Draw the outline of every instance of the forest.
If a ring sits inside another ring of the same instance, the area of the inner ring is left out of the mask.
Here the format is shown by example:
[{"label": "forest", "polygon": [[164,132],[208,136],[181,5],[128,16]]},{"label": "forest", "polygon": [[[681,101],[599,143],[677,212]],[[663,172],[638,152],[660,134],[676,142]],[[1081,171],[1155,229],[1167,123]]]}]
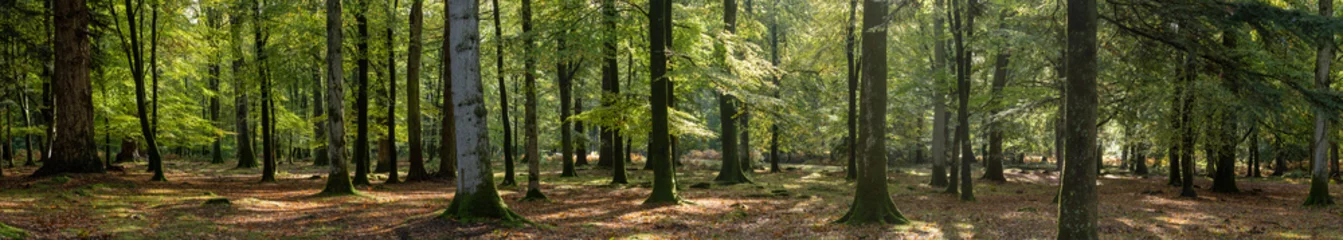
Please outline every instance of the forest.
[{"label": "forest", "polygon": [[1343,239],[1340,157],[1343,69],[1338,51],[1343,20],[1333,0],[405,0],[0,0],[0,239],[1066,239]]}]

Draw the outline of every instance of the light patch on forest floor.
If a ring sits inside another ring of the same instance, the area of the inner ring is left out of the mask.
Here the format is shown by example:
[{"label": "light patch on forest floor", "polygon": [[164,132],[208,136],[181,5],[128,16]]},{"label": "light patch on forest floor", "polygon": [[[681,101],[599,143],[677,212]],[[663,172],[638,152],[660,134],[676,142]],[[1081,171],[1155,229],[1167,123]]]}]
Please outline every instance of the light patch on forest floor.
[{"label": "light patch on forest floor", "polygon": [[[26,230],[38,238],[156,238],[160,239],[269,238],[319,239],[341,237],[395,238],[407,235],[418,239],[462,238],[663,239],[704,238],[745,239],[794,238],[860,238],[1019,239],[1052,238],[1056,228],[1056,206],[1050,202],[1057,188],[1057,172],[1008,167],[1006,183],[975,181],[977,202],[960,202],[956,196],[941,193],[944,188],[927,186],[927,166],[891,168],[888,187],[896,204],[913,223],[905,226],[848,226],[829,223],[844,214],[852,200],[853,184],[843,180],[843,168],[830,166],[784,165],[795,170],[777,174],[759,170],[750,176],[755,183],[692,189],[688,186],[711,181],[717,172],[715,161],[689,161],[678,169],[679,195],[692,204],[658,207],[640,205],[651,189],[651,171],[629,170],[630,185],[609,185],[609,169],[580,168],[580,177],[559,178],[559,163],[544,162],[543,187],[551,202],[518,202],[524,187],[502,187],[499,192],[511,209],[544,227],[507,228],[489,224],[461,224],[437,217],[453,195],[454,185],[449,182],[423,182],[383,185],[375,174],[376,186],[358,186],[365,196],[326,198],[312,197],[323,188],[325,167],[280,165],[279,183],[258,183],[261,169],[235,170],[232,165],[171,160],[166,163],[168,183],[150,182],[143,165],[131,165],[129,173],[29,179],[22,177],[36,168],[7,169],[0,183],[0,222]],[[1276,178],[1238,179],[1241,194],[1218,194],[1199,189],[1199,198],[1179,198],[1179,188],[1168,187],[1160,175],[1147,180],[1117,173],[1100,178],[1100,231],[1107,238],[1213,239],[1236,238],[1303,239],[1339,239],[1343,232],[1343,207],[1301,208],[1308,187],[1301,180]],[[229,205],[204,205],[205,200],[228,197]],[[519,164],[517,181],[526,182],[525,165]],[[1201,178],[1195,183],[1207,187],[1211,180]],[[1343,187],[1334,184],[1331,192],[1342,193]],[[637,168],[644,164],[637,162],[626,166]]]}]

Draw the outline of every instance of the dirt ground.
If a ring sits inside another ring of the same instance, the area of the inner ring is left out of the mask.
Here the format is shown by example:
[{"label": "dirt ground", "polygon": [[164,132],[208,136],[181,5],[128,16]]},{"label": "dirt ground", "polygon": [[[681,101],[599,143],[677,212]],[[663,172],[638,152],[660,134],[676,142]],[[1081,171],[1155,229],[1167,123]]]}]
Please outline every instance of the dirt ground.
[{"label": "dirt ground", "polygon": [[[651,171],[629,171],[631,185],[609,186],[609,169],[581,168],[579,178],[559,178],[559,163],[546,161],[542,179],[549,202],[518,202],[524,187],[503,187],[501,193],[510,208],[538,224],[530,227],[502,227],[490,224],[462,224],[438,217],[453,195],[454,185],[449,182],[381,184],[382,175],[374,175],[375,187],[359,187],[365,196],[329,198],[312,197],[323,187],[326,168],[281,164],[278,183],[258,183],[260,169],[235,170],[232,163],[213,165],[182,160],[168,160],[168,183],[149,182],[143,165],[128,165],[129,173],[64,176],[40,179],[23,178],[35,168],[6,169],[0,181],[0,222],[29,231],[34,238],[185,239],[329,239],[333,238],[402,239],[516,238],[521,239],[772,239],[900,238],[923,239],[1024,239],[1053,238],[1056,228],[1056,205],[1051,203],[1058,173],[1009,167],[1007,183],[976,181],[976,202],[964,202],[929,185],[927,166],[894,167],[889,182],[895,203],[914,224],[899,226],[849,226],[830,223],[849,209],[854,184],[844,181],[841,168],[806,165],[786,165],[791,171],[775,173],[759,170],[751,176],[755,183],[701,189],[688,186],[710,181],[718,171],[714,162],[691,162],[679,169],[680,196],[692,204],[651,208],[640,205],[650,191]],[[1104,174],[1100,181],[1100,233],[1110,239],[1343,239],[1343,207],[1311,208],[1300,207],[1307,192],[1306,179],[1262,178],[1237,180],[1242,194],[1218,194],[1199,189],[1199,198],[1179,198],[1177,188],[1167,187],[1159,171],[1151,178]],[[204,201],[227,197],[231,205],[206,205]],[[518,164],[518,183],[525,183],[525,164]],[[1343,187],[1334,184],[1331,190],[1339,201]],[[1210,186],[1210,179],[1198,179],[1199,187]],[[636,161],[631,168],[644,165]]]}]

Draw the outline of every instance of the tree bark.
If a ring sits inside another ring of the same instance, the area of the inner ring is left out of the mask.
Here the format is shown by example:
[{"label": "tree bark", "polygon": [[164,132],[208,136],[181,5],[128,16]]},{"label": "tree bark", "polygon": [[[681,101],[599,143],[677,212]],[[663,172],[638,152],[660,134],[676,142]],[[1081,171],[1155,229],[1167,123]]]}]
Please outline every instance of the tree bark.
[{"label": "tree bark", "polygon": [[[1315,113],[1312,160],[1311,185],[1309,193],[1304,205],[1311,206],[1325,206],[1335,204],[1329,193],[1329,173],[1327,152],[1330,148],[1331,132],[1330,120],[1337,119],[1337,113],[1317,106]],[[1331,81],[1330,74],[1332,61],[1334,56],[1333,34],[1320,34],[1317,48],[1315,72],[1315,86],[1318,91],[1333,92],[1329,86]],[[1320,16],[1333,17],[1333,0],[1319,0]]]},{"label": "tree bark", "polygon": [[258,78],[261,82],[262,114],[261,122],[262,126],[263,169],[261,182],[275,182],[275,175],[277,166],[275,139],[273,135],[274,129],[274,104],[271,94],[271,85],[267,70],[268,66],[267,55],[265,52],[266,40],[262,33],[264,32],[264,22],[261,15],[262,11],[261,0],[253,0],[254,38],[255,43],[256,59],[255,65],[257,70]]},{"label": "tree bark", "polygon": [[[947,109],[945,93],[946,89],[942,87],[946,76],[947,48],[944,34],[945,32],[944,26],[945,22],[944,15],[939,11],[935,11],[933,25],[934,44],[932,69],[934,77],[932,80],[934,88],[932,97],[934,107],[933,134],[931,148],[932,174],[930,185],[936,187],[946,186],[948,182],[946,169],[947,161],[947,146],[948,138],[947,129],[949,113]],[[942,10],[946,4],[944,0],[936,0],[934,9]]]},{"label": "tree bark", "polygon": [[[752,182],[745,174],[744,164],[741,163],[738,147],[739,140],[737,135],[739,131],[736,126],[738,122],[737,117],[739,100],[725,92],[718,92],[717,97],[720,111],[721,125],[720,138],[722,147],[720,171],[715,179],[715,182],[727,185]],[[736,33],[737,4],[735,0],[723,0],[723,18],[728,32],[732,34]],[[732,57],[725,54],[724,58]]]},{"label": "tree bark", "polygon": [[1012,53],[1005,50],[995,56],[996,60],[993,80],[991,88],[991,110],[989,116],[990,120],[989,147],[988,149],[989,153],[985,161],[985,172],[983,179],[992,181],[1005,182],[1002,150],[1003,140],[1001,124],[997,116],[1001,107],[1002,90],[1005,86],[1007,81],[1007,67]]},{"label": "tree bark", "polygon": [[887,183],[886,148],[887,66],[886,53],[887,33],[885,25],[889,2],[881,0],[864,0],[864,7],[862,41],[862,49],[866,58],[863,65],[862,110],[860,124],[866,129],[858,135],[863,159],[859,168],[863,170],[858,176],[853,203],[847,213],[836,222],[856,225],[872,223],[883,224],[906,224],[910,223],[895,206],[890,196]]},{"label": "tree bark", "polygon": [[369,36],[366,14],[368,6],[367,0],[356,0],[357,9],[355,14],[357,31],[356,50],[356,76],[358,87],[355,100],[357,114],[356,119],[357,123],[355,135],[354,152],[355,171],[353,185],[372,185],[368,178],[371,162],[370,158],[369,103],[369,51],[368,42]]},{"label": "tree bark", "polygon": [[453,105],[457,106],[454,112],[456,128],[458,132],[457,139],[458,178],[456,192],[450,204],[444,212],[442,216],[463,221],[478,221],[484,219],[498,219],[504,224],[516,224],[528,221],[524,218],[508,209],[498,194],[493,183],[493,173],[490,168],[491,151],[487,123],[487,113],[484,103],[484,89],[480,79],[478,6],[476,0],[449,0],[448,5],[448,17],[452,26],[449,41],[452,61]]},{"label": "tree bark", "polygon": [[[846,26],[846,57],[848,68],[848,117],[846,125],[848,129],[846,140],[846,145],[848,149],[848,165],[846,171],[846,179],[852,180],[856,180],[858,175],[856,159],[858,153],[855,146],[857,143],[857,123],[858,119],[857,100],[858,82],[859,78],[855,55],[855,47],[856,39],[854,25],[857,25],[856,14],[858,0],[850,0],[850,9],[849,20]],[[863,2],[866,6],[867,1]]]},{"label": "tree bark", "polygon": [[420,81],[422,46],[423,12],[422,8],[423,0],[413,0],[410,13],[411,36],[407,64],[407,112],[409,143],[409,154],[408,159],[410,166],[407,177],[409,181],[415,181],[428,180],[430,177],[424,165],[422,131],[421,122],[422,118],[420,104]]},{"label": "tree bark", "polygon": [[[559,119],[561,138],[561,158],[562,168],[561,177],[577,177],[573,159],[574,151],[572,122],[570,121],[572,101],[572,76],[570,68],[577,70],[577,66],[571,66],[571,62],[564,60],[558,60],[556,64],[556,72],[558,83],[560,99],[560,108]],[[556,34],[556,42],[557,52],[565,53],[567,47],[565,39],[569,33],[567,30]]]},{"label": "tree bark", "polygon": [[1097,144],[1098,131],[1096,121],[1098,103],[1097,82],[1097,6],[1095,0],[1069,0],[1067,4],[1067,57],[1069,64],[1067,71],[1067,97],[1066,126],[1069,143],[1066,152],[1068,161],[1064,163],[1059,210],[1059,239],[1099,239],[1098,226],[1098,196],[1096,190],[1097,173],[1093,171],[1099,163]]},{"label": "tree bark", "polygon": [[971,163],[975,161],[975,156],[971,147],[968,105],[969,105],[971,64],[972,52],[967,49],[965,41],[973,36],[973,23],[977,1],[973,0],[968,0],[965,6],[958,6],[957,1],[953,0],[952,4],[955,12],[953,22],[953,29],[955,29],[955,40],[959,64],[957,77],[958,81],[957,88],[959,108],[957,113],[958,125],[956,132],[957,136],[960,140],[961,157],[959,169],[960,183],[960,200],[965,201],[974,201],[972,172]]},{"label": "tree bark", "polygon": [[500,101],[501,117],[501,121],[503,125],[505,172],[504,180],[499,184],[502,186],[516,186],[514,171],[514,155],[513,132],[512,124],[508,114],[510,109],[508,103],[509,96],[505,82],[503,68],[503,61],[504,47],[500,19],[499,5],[498,0],[492,0],[493,16],[495,32],[495,37],[498,44],[496,50],[496,67]]},{"label": "tree bark", "polygon": [[325,195],[349,195],[355,193],[347,168],[348,161],[345,160],[345,137],[343,108],[344,104],[344,84],[341,48],[343,43],[341,12],[341,0],[326,0],[326,62],[327,74],[326,83],[327,115],[326,119],[322,123],[326,125],[326,146],[324,153],[330,161],[330,169],[326,186],[320,194]]},{"label": "tree bark", "polygon": [[236,95],[235,102],[236,129],[237,135],[235,156],[238,160],[237,169],[248,169],[258,167],[253,149],[253,139],[252,130],[249,126],[249,107],[251,103],[248,96],[248,88],[243,67],[245,63],[243,50],[242,29],[246,16],[246,9],[239,4],[234,6],[233,11],[235,15],[230,16],[230,33],[233,46],[231,48],[234,58],[231,65],[233,76],[236,82],[234,89]]},{"label": "tree bark", "polygon": [[672,157],[672,148],[669,119],[670,101],[674,94],[671,81],[667,76],[667,49],[672,48],[669,39],[672,29],[670,29],[672,18],[671,0],[654,0],[650,2],[649,17],[649,28],[650,68],[650,99],[652,127],[649,138],[650,142],[648,160],[654,173],[653,188],[649,197],[644,201],[645,205],[677,204],[682,203],[676,192],[675,168]]},{"label": "tree bark", "polygon": [[[455,109],[454,98],[454,88],[452,78],[452,53],[450,41],[452,32],[451,22],[450,18],[444,17],[444,33],[441,49],[442,54],[441,59],[441,78],[443,85],[440,90],[442,96],[442,100],[440,136],[439,154],[442,155],[439,170],[436,174],[437,178],[455,180],[457,176],[456,164],[457,166],[456,119],[454,116]],[[445,12],[453,7],[447,5],[452,3],[445,0]]]},{"label": "tree bark", "polygon": [[521,0],[521,6],[522,28],[523,32],[524,70],[524,90],[525,104],[524,117],[525,153],[528,160],[528,189],[523,200],[536,201],[548,199],[540,190],[540,163],[544,160],[539,151],[539,139],[537,115],[536,78],[534,73],[536,64],[532,20],[531,0]]},{"label": "tree bark", "polygon": [[84,0],[67,0],[54,3],[53,8],[55,31],[55,74],[52,80],[55,102],[60,107],[53,110],[60,112],[60,117],[55,119],[56,136],[53,140],[51,155],[40,168],[33,173],[30,177],[41,177],[64,173],[101,173],[105,171],[98,158],[94,137],[93,108],[89,76],[90,52],[90,44],[88,26],[90,14]]}]

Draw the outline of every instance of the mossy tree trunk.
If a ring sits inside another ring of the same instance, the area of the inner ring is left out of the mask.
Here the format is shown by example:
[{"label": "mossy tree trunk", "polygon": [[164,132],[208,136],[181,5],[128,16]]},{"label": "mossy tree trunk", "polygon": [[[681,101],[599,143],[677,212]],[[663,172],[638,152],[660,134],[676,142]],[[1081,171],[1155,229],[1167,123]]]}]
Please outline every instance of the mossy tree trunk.
[{"label": "mossy tree trunk", "polygon": [[479,31],[478,8],[476,0],[449,0],[447,9],[450,25],[454,26],[449,34],[451,66],[453,86],[453,99],[452,104],[456,106],[453,116],[458,134],[456,136],[458,177],[456,192],[450,204],[444,212],[442,216],[464,222],[474,222],[492,219],[497,219],[507,224],[514,224],[528,221],[521,216],[508,209],[496,191],[490,164],[491,155],[483,86],[480,75]]},{"label": "mossy tree trunk", "polygon": [[330,161],[330,167],[326,185],[321,195],[346,195],[355,194],[347,168],[348,163],[345,159],[344,98],[344,83],[341,48],[343,40],[341,13],[341,0],[326,0],[326,59],[327,77],[326,92],[327,104],[324,106],[329,114],[320,125],[325,125],[328,132],[325,134],[326,148],[317,154],[325,154]]},{"label": "mossy tree trunk", "polygon": [[521,6],[522,28],[523,32],[524,70],[524,98],[525,103],[524,118],[525,152],[528,159],[528,189],[523,199],[531,201],[545,200],[546,196],[540,191],[540,163],[544,160],[539,151],[539,137],[537,115],[536,77],[534,73],[536,65],[534,43],[532,20],[531,0],[521,0]]},{"label": "mossy tree trunk", "polygon": [[412,181],[421,181],[431,179],[425,167],[422,133],[422,119],[420,103],[420,83],[422,50],[423,14],[422,6],[424,0],[413,0],[410,13],[411,41],[410,41],[407,65],[407,118],[409,154],[408,156],[409,168],[407,180]]},{"label": "mossy tree trunk", "polygon": [[[1311,185],[1309,193],[1304,204],[1308,206],[1325,206],[1335,204],[1329,193],[1329,182],[1328,151],[1330,147],[1331,129],[1330,122],[1337,118],[1336,113],[1331,110],[1316,107],[1315,114],[1311,169]],[[1330,82],[1331,65],[1334,54],[1332,34],[1322,34],[1317,42],[1324,43],[1317,46],[1315,73],[1315,85],[1317,90],[1331,93]],[[1333,17],[1333,0],[1319,0],[1320,16]]]},{"label": "mossy tree trunk", "polygon": [[1067,97],[1066,125],[1068,142],[1062,180],[1061,193],[1059,198],[1058,239],[1099,239],[1098,226],[1098,197],[1096,189],[1097,172],[1093,170],[1099,163],[1097,143],[1098,136],[1097,115],[1098,102],[1097,81],[1097,8],[1095,0],[1069,0],[1067,4],[1067,57],[1069,64],[1066,70],[1068,96]]},{"label": "mossy tree trunk", "polygon": [[[721,126],[720,137],[722,150],[720,171],[714,180],[721,184],[734,184],[751,182],[745,174],[744,164],[738,161],[744,160],[740,156],[737,148],[739,143],[737,125],[738,121],[736,117],[738,113],[737,106],[739,102],[736,98],[724,92],[718,92],[717,97],[720,111],[719,116],[723,119],[719,122]],[[723,0],[723,17],[727,30],[735,35],[736,25],[737,5],[735,0]],[[730,56],[723,55],[724,61]]]},{"label": "mossy tree trunk", "polygon": [[891,198],[887,183],[886,138],[887,90],[887,63],[886,56],[887,30],[883,26],[886,21],[886,16],[890,3],[886,0],[864,0],[863,29],[871,29],[862,32],[862,49],[867,60],[863,63],[862,110],[860,124],[864,127],[864,131],[859,132],[858,146],[853,146],[861,149],[860,172],[856,180],[857,184],[853,202],[848,212],[835,222],[851,224],[908,224],[909,222],[895,206]]},{"label": "mossy tree trunk", "polygon": [[643,203],[647,205],[676,204],[681,202],[676,191],[675,171],[672,158],[671,147],[671,139],[669,119],[669,103],[674,94],[671,84],[671,80],[667,77],[667,49],[671,47],[668,35],[672,34],[671,23],[671,0],[654,0],[650,2],[649,15],[650,77],[653,81],[650,87],[651,125],[648,161],[654,173],[652,194]]}]

